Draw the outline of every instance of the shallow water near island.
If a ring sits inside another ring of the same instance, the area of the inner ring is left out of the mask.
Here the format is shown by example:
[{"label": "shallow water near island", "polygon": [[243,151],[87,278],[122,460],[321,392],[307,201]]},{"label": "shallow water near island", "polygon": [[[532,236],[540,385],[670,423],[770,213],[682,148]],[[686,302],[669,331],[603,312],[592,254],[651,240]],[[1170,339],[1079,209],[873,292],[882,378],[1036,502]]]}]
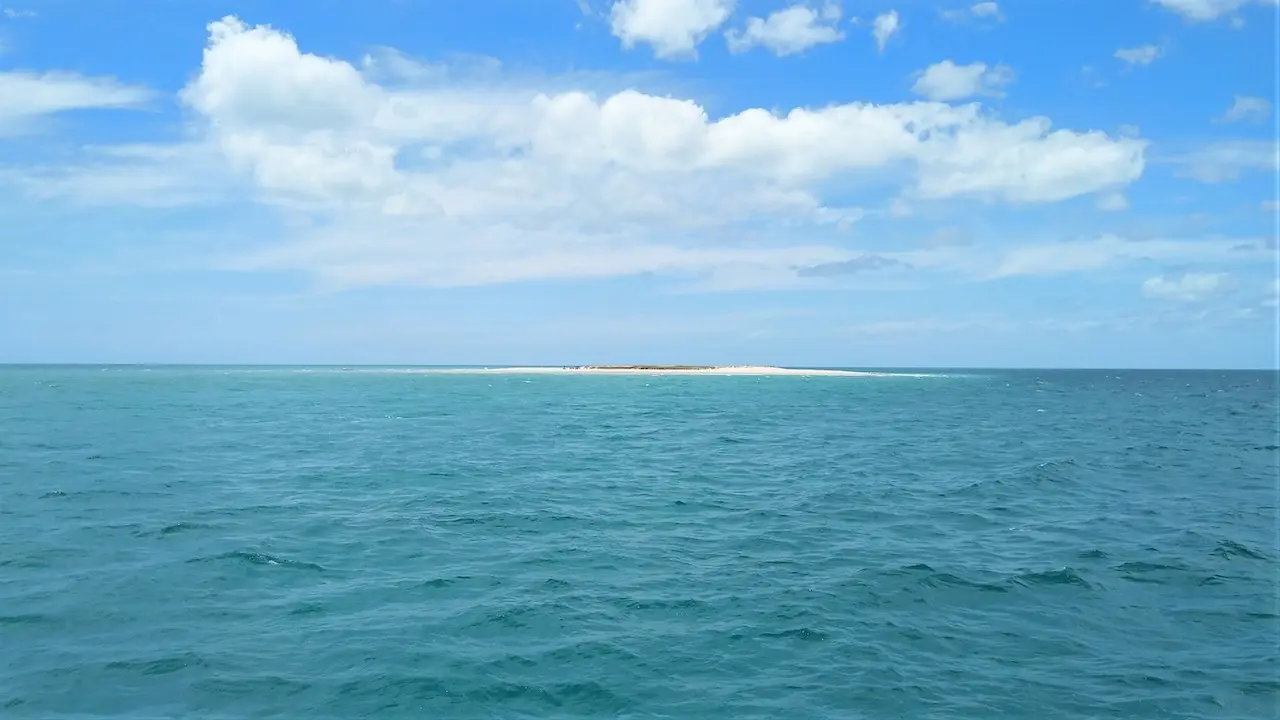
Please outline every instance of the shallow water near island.
[{"label": "shallow water near island", "polygon": [[343,371],[323,368],[33,367],[0,368],[0,718],[294,717],[1037,718],[1256,718],[1273,716],[1280,690],[1277,679],[1276,378],[1271,372],[974,372],[918,377],[535,376]]}]

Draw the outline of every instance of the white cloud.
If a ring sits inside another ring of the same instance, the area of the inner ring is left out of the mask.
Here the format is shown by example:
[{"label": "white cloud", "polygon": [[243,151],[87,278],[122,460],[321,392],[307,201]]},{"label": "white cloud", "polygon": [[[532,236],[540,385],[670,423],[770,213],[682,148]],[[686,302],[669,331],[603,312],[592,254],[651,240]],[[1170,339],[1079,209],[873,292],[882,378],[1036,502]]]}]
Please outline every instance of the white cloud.
[{"label": "white cloud", "polygon": [[976,17],[992,17],[997,18],[1001,17],[1001,13],[998,4],[994,2],[987,1],[974,4],[970,9],[971,13]]},{"label": "white cloud", "polygon": [[1139,261],[1190,263],[1232,262],[1250,260],[1264,260],[1270,255],[1262,241],[1208,240],[1175,240],[1171,239],[1129,240],[1113,235],[1105,235],[1094,239],[1022,246],[1009,251],[989,277],[996,278],[1023,276],[1048,276],[1100,270],[1116,264]]},{"label": "white cloud", "polygon": [[959,22],[973,18],[994,20],[998,22],[1004,19],[998,4],[994,2],[987,1],[974,4],[964,9],[955,9],[942,11],[943,18],[953,22]]},{"label": "white cloud", "polygon": [[1093,88],[1101,88],[1106,86],[1107,82],[1099,77],[1096,69],[1090,65],[1086,65],[1081,67],[1081,75],[1082,79],[1089,83]]},{"label": "white cloud", "polygon": [[1271,109],[1271,102],[1265,98],[1235,95],[1232,106],[1217,121],[1225,123],[1232,123],[1244,121],[1263,122],[1269,117]]},{"label": "white cloud", "polygon": [[867,342],[887,342],[930,338],[943,334],[963,334],[973,336],[998,334],[1024,336],[1040,333],[1058,334],[1069,333],[1129,333],[1139,329],[1167,326],[1179,328],[1223,326],[1253,319],[1258,316],[1254,309],[1192,305],[1172,305],[1154,311],[1147,309],[1140,313],[1108,313],[1093,317],[1046,317],[1026,318],[992,315],[982,315],[957,318],[929,317],[869,321],[848,325],[832,327],[828,332],[855,336]]},{"label": "white cloud", "polygon": [[965,99],[976,95],[1003,96],[1003,88],[1015,79],[1012,70],[1005,66],[988,67],[985,63],[977,62],[966,65],[958,65],[948,59],[930,66],[916,75],[917,79],[912,88],[914,93],[936,101],[951,101]]},{"label": "white cloud", "polygon": [[1114,212],[1123,211],[1129,209],[1129,204],[1126,198],[1122,193],[1115,192],[1103,195],[1099,197],[1097,205],[1098,209],[1105,211]]},{"label": "white cloud", "polygon": [[846,333],[859,336],[934,335],[971,331],[1011,330],[1012,324],[1008,323],[977,322],[965,320],[946,320],[938,318],[918,318],[916,319],[876,321],[855,324],[843,328]]},{"label": "white cloud", "polygon": [[857,336],[878,337],[903,336],[933,336],[943,333],[989,334],[996,333],[1030,333],[1037,332],[1068,333],[1087,332],[1105,328],[1120,329],[1126,325],[1123,318],[1113,318],[1109,320],[1040,318],[1036,319],[1013,319],[993,317],[976,317],[962,320],[953,320],[938,318],[917,318],[902,320],[872,321],[843,327],[843,331]]},{"label": "white cloud", "polygon": [[725,34],[730,51],[737,53],[744,52],[758,46],[766,47],[781,57],[799,53],[816,45],[837,42],[844,38],[844,33],[837,28],[842,12],[839,5],[828,2],[820,11],[803,4],[797,4],[775,12],[764,19],[753,17],[748,19],[745,29],[741,31],[731,30]]},{"label": "white cloud", "polygon": [[1264,212],[1275,213],[1280,211],[1280,201],[1270,200],[1272,201],[1263,201],[1260,205],[1260,209]]},{"label": "white cloud", "polygon": [[1261,305],[1265,307],[1280,307],[1280,279],[1273,279],[1265,284],[1263,291],[1263,298]]},{"label": "white cloud", "polygon": [[650,44],[657,58],[670,59],[696,57],[696,48],[704,39],[727,21],[734,9],[737,0],[620,0],[611,7],[611,26],[613,34],[621,40],[624,47],[629,49],[640,43]]},{"label": "white cloud", "polygon": [[141,87],[125,85],[112,78],[89,77],[68,73],[47,73],[41,74],[17,71],[0,72],[0,135],[30,131],[33,122],[44,116],[80,109],[113,109],[136,107],[152,98],[152,91]]},{"label": "white cloud", "polygon": [[[922,166],[917,190],[926,197],[976,196],[1015,202],[1041,202],[1056,201],[1128,184],[1140,177],[1144,164],[1145,141],[1126,138],[1114,139],[1101,132],[1080,133],[1068,130],[1052,130],[1048,119],[1039,116],[1011,125],[985,120],[978,121],[982,132],[958,132],[946,139],[924,143],[919,161]],[[1035,157],[1025,155],[1034,146]]]},{"label": "white cloud", "polygon": [[[686,279],[731,277],[736,273],[749,273],[769,279],[793,275],[791,268],[837,262],[849,255],[836,249],[817,245],[758,247],[725,245],[696,248],[671,242],[645,240],[624,232],[601,236],[568,238],[553,230],[532,230],[494,224],[480,231],[466,222],[430,220],[424,235],[422,222],[389,223],[382,219],[371,225],[363,218],[328,227],[301,240],[228,261],[228,269],[304,269],[318,276],[327,287],[336,289],[366,285],[417,284],[442,287],[490,284],[554,278],[600,278],[651,273]],[[433,234],[460,242],[450,243],[430,242]]]},{"label": "white cloud", "polygon": [[1150,44],[1118,50],[1114,53],[1115,57],[1131,65],[1148,65],[1152,63],[1163,55],[1163,51],[1160,47]]},{"label": "white cloud", "polygon": [[1169,10],[1177,13],[1194,22],[1201,22],[1214,20],[1219,17],[1235,11],[1249,4],[1268,5],[1275,5],[1278,0],[1150,0]]},{"label": "white cloud", "polygon": [[1229,276],[1224,273],[1187,273],[1179,278],[1168,278],[1162,275],[1149,278],[1142,283],[1142,291],[1145,296],[1152,299],[1169,300],[1184,302],[1198,302],[1223,290]]},{"label": "white cloud", "polygon": [[28,19],[37,17],[37,13],[31,10],[19,9],[11,7],[4,7],[0,10],[7,19]]},{"label": "white cloud", "polygon": [[[663,273],[721,286],[795,283],[795,267],[845,262],[864,254],[847,242],[823,241],[860,218],[861,209],[827,201],[829,184],[863,176],[907,200],[971,197],[993,202],[1036,203],[1117,191],[1143,173],[1145,141],[1055,128],[1043,116],[1007,124],[975,104],[956,106],[935,102],[889,104],[849,103],[776,112],[754,107],[713,119],[696,101],[629,90],[607,93],[547,89],[538,84],[482,81],[441,73],[397,72],[395,86],[373,82],[387,70],[375,61],[363,71],[344,61],[303,53],[288,34],[228,18],[212,23],[202,65],[180,96],[196,121],[190,144],[102,150],[78,167],[44,168],[7,178],[37,197],[71,197],[87,202],[197,202],[216,192],[253,196],[259,203],[306,214],[312,222],[259,252],[224,259],[227,267],[303,270],[336,287],[374,283],[467,284],[548,278]],[[942,256],[932,256],[920,266],[941,267]]]},{"label": "white cloud", "polygon": [[137,205],[147,207],[173,207],[212,202],[237,194],[239,186],[231,175],[222,168],[222,155],[216,148],[202,144],[179,144],[175,145],[129,145],[89,149],[82,164],[28,167],[21,173],[0,169],[0,181],[15,185],[37,200],[64,199],[80,205]]},{"label": "white cloud", "polygon": [[876,17],[873,23],[872,35],[876,41],[879,52],[883,52],[890,38],[901,30],[900,16],[896,10],[891,10]]},{"label": "white cloud", "polygon": [[1176,172],[1179,176],[1192,178],[1207,183],[1218,183],[1237,180],[1246,171],[1280,171],[1280,146],[1271,141],[1238,140],[1213,143],[1172,160],[1179,166]]},{"label": "white cloud", "polygon": [[[540,175],[567,172],[567,179],[598,172],[637,176],[664,175],[660,187],[679,177],[699,181],[704,173],[727,172],[741,181],[766,183],[782,197],[796,199],[795,191],[843,172],[913,160],[920,166],[921,190],[936,197],[992,192],[1014,200],[1060,199],[1125,184],[1142,173],[1144,143],[1134,138],[1112,139],[1099,132],[1051,131],[1047,118],[1032,118],[1010,126],[984,114],[978,105],[952,106],[936,103],[830,105],[816,110],[797,108],[781,115],[753,108],[713,121],[696,102],[626,90],[601,100],[584,93],[425,91],[392,92],[368,82],[348,64],[299,52],[292,38],[265,28],[248,28],[233,19],[214,24],[202,71],[182,95],[206,119],[228,155],[257,167],[259,181],[270,188],[280,183],[316,195],[316,183],[332,172],[363,187],[380,182],[415,185],[424,175],[397,171],[392,160],[400,146],[427,141],[439,146],[479,142],[492,145],[492,157],[460,160],[444,171],[452,182],[460,170],[492,169],[495,162],[507,178],[523,169]],[[457,185],[449,181],[427,193],[444,199]],[[397,191],[427,192],[425,187],[399,187]],[[308,165],[322,159],[330,161],[324,168]],[[523,158],[508,157],[519,148]]]}]

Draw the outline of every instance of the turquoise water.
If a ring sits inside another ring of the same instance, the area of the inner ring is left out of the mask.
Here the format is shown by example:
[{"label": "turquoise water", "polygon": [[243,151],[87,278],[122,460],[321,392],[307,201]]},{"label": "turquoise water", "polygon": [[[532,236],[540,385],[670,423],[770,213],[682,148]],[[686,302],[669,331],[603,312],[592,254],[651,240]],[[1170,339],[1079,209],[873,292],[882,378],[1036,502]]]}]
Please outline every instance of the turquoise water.
[{"label": "turquoise water", "polygon": [[0,369],[0,716],[7,718],[1100,718],[1268,718],[1277,710],[1277,383],[1270,373],[1020,372],[905,378],[494,376],[249,368],[16,368]]}]

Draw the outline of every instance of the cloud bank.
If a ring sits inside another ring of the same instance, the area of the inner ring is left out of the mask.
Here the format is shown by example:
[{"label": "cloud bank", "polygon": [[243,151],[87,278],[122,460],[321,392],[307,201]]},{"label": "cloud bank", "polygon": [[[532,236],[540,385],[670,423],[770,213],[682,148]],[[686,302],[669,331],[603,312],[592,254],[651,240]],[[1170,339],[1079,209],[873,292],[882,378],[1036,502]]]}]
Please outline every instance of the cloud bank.
[{"label": "cloud bank", "polygon": [[[227,268],[298,271],[336,288],[383,284],[453,286],[544,279],[656,274],[726,285],[794,283],[798,268],[855,268],[866,254],[842,236],[867,212],[839,189],[852,182],[918,202],[947,199],[1028,205],[1058,202],[1082,196],[1112,197],[1144,173],[1146,142],[1138,137],[1055,127],[1046,116],[1005,121],[979,103],[951,104],[941,99],[994,92],[1000,83],[987,66],[953,66],[962,81],[926,83],[922,91],[934,100],[883,104],[853,101],[786,109],[746,108],[715,116],[695,100],[627,88],[603,93],[514,81],[476,80],[395,55],[358,64],[305,52],[291,35],[229,16],[210,24],[200,67],[178,97],[193,119],[189,142],[100,149],[91,162],[72,168],[46,168],[24,175],[22,185],[36,196],[156,204],[196,202],[221,193],[238,193],[304,222],[273,245],[223,259]],[[55,80],[48,95],[28,93],[15,107],[12,94],[0,92],[0,117],[55,111],[64,106],[127,106],[143,101],[148,93],[109,81]],[[674,32],[648,14],[659,0],[634,0],[615,5],[615,19],[634,38],[646,37],[671,50],[690,49],[698,36],[721,23],[727,3],[705,2]],[[912,267],[931,267],[929,258],[895,258]],[[841,274],[809,270],[810,279]]]}]

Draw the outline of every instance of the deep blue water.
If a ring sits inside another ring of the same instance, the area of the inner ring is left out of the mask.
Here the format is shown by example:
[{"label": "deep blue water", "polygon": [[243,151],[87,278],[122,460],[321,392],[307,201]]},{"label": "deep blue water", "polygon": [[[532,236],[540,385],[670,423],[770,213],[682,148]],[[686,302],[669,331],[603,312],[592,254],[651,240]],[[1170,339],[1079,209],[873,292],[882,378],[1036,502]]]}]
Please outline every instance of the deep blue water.
[{"label": "deep blue water", "polygon": [[484,376],[248,368],[0,368],[0,718],[1037,718],[1270,718],[1280,698],[1277,587],[1277,385],[1274,373],[1018,372],[906,378]]}]

